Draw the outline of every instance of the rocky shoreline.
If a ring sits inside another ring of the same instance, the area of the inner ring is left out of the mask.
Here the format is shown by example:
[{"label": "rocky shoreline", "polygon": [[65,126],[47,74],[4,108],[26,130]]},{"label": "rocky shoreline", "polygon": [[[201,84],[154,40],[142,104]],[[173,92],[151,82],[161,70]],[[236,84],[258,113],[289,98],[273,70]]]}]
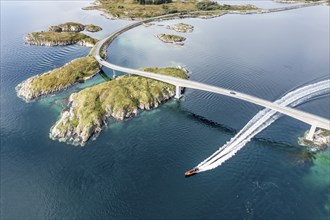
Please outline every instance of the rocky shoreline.
[{"label": "rocky shoreline", "polygon": [[55,46],[63,46],[76,44],[82,46],[89,47],[93,47],[96,43],[98,41],[93,38],[87,36],[83,39],[79,40],[74,39],[66,40],[48,40],[41,38],[36,37],[31,34],[27,34],[25,38],[25,43],[30,45],[43,46],[50,46],[48,47]]},{"label": "rocky shoreline", "polygon": [[39,46],[63,46],[68,45],[77,44],[81,46],[92,47],[99,41],[95,39],[80,32],[85,30],[91,32],[96,32],[102,30],[102,28],[93,24],[85,25],[75,22],[67,22],[67,23],[51,26],[49,27],[48,31],[35,32],[29,33],[25,36],[25,43],[27,44]]},{"label": "rocky shoreline", "polygon": [[85,29],[85,25],[75,22],[67,22],[67,23],[51,26],[49,27],[49,31],[62,32],[80,32],[84,30]]},{"label": "rocky shoreline", "polygon": [[298,144],[304,146],[308,147],[310,151],[316,152],[324,150],[329,147],[330,147],[330,131],[328,131],[321,129],[317,129],[319,130],[316,130],[313,137],[313,141],[307,140],[306,138],[309,131],[306,131],[303,136],[303,137],[298,138]]},{"label": "rocky shoreline", "polygon": [[194,28],[193,26],[188,24],[182,23],[177,23],[179,24],[169,25],[165,28],[176,31],[177,32],[185,33],[188,32],[192,32]]},{"label": "rocky shoreline", "polygon": [[73,44],[77,44],[81,46],[89,47],[93,47],[97,42],[98,40],[81,33],[69,32],[57,32],[50,31],[46,32],[34,32],[30,33],[25,36],[25,43],[27,44],[39,46],[64,46]]},{"label": "rocky shoreline", "polygon": [[[90,138],[98,134],[106,124],[109,118],[113,118],[117,120],[123,120],[137,115],[140,111],[153,109],[159,107],[161,103],[165,102],[175,95],[175,87],[171,85],[142,77],[136,76],[123,76],[111,81],[100,84],[83,90],[78,93],[71,94],[69,101],[68,108],[62,112],[61,117],[50,130],[49,135],[51,139],[83,146]],[[151,71],[163,74],[173,75],[182,78],[187,78],[188,76],[185,69],[179,68],[153,68],[144,70]]]},{"label": "rocky shoreline", "polygon": [[87,24],[89,25],[85,25],[85,31],[92,32],[98,32],[102,30],[104,30],[99,26],[91,24]]}]

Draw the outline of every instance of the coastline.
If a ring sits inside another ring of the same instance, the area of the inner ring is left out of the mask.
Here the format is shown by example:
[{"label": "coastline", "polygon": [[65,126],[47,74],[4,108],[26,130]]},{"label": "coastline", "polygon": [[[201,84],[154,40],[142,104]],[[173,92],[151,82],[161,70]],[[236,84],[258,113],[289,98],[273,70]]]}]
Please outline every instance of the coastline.
[{"label": "coastline", "polygon": [[[317,2],[309,1],[311,2],[303,1],[293,1],[293,3],[303,3],[298,5],[290,5],[285,7],[273,8],[268,9],[262,8],[246,10],[218,10],[200,11],[200,10],[188,12],[181,12],[162,15],[157,16],[153,17],[136,17],[132,18],[128,17],[117,17],[113,15],[108,12],[103,8],[91,8],[85,7],[81,10],[96,10],[102,12],[101,16],[103,16],[107,19],[114,20],[140,21],[146,21],[147,24],[149,19],[153,19],[158,20],[154,18],[160,18],[165,20],[176,19],[176,15],[178,19],[185,18],[195,18],[208,19],[212,18],[219,17],[226,14],[255,14],[270,13],[296,9],[301,8],[308,7],[316,5],[328,4],[328,0],[322,0]],[[94,0],[91,4],[99,7],[100,3]],[[288,2],[280,2],[279,3],[285,4]],[[166,19],[166,17],[174,17],[169,19]]]},{"label": "coastline", "polygon": [[[30,77],[64,65],[74,59],[87,55],[92,49],[78,46],[54,47],[40,47],[24,45],[23,34],[57,23],[56,16],[60,14],[63,21],[73,20],[98,24],[106,28],[96,35],[99,40],[118,28],[132,22],[107,20],[96,11],[81,11],[79,6],[86,3],[64,2],[20,2],[4,4],[2,17],[11,23],[2,26],[3,44],[1,91],[2,130],[1,134],[2,206],[1,216],[5,219],[64,219],[170,219],[181,218],[256,219],[328,219],[330,203],[329,195],[330,149],[315,153],[316,159],[299,163],[299,154],[307,149],[298,145],[297,140],[310,126],[284,116],[254,138],[230,160],[216,169],[185,179],[184,173],[231,139],[260,108],[240,101],[205,92],[187,89],[180,100],[172,99],[155,109],[142,111],[135,117],[121,120],[110,119],[99,134],[91,137],[84,147],[77,146],[49,138],[50,129],[60,117],[61,112],[67,109],[69,95],[105,81],[99,74],[82,84],[77,84],[61,92],[46,96],[27,104],[17,97],[14,89],[17,84]],[[136,68],[146,66],[185,66],[191,70],[191,79],[246,91],[273,100],[280,95],[313,81],[327,77],[328,55],[328,39],[329,7],[317,6],[308,8],[271,14],[245,16],[231,15],[210,20],[191,19],[156,22],[150,28],[138,27],[121,35],[107,49],[108,61],[119,65]],[[165,44],[154,38],[154,33],[162,33],[166,26],[180,21],[195,25],[193,34],[184,34],[188,39],[183,48]],[[296,107],[326,117],[330,112],[328,108],[329,95],[323,95]],[[10,5],[18,5],[25,13],[9,14]],[[104,73],[112,77],[112,70],[103,66]],[[287,60],[288,68],[279,65]],[[239,45],[246,45],[244,52]],[[63,7],[69,11],[62,14]],[[239,43],[233,39],[243,39]],[[19,26],[14,25],[16,20]]]},{"label": "coastline", "polygon": [[[116,31],[109,36],[102,40],[93,47],[90,52],[90,55],[98,56],[97,53],[101,53],[101,57],[105,58],[106,54],[106,49],[111,43],[115,39],[121,34],[129,30],[138,26],[147,24],[154,21],[170,20],[171,19],[179,18],[200,17],[205,18],[204,13],[210,13],[203,11],[204,12],[196,11],[198,12],[184,13],[179,13],[160,16],[150,18],[136,22],[132,24],[127,25]],[[217,11],[218,14],[215,16],[221,16],[227,14],[247,14],[268,13],[273,12],[281,10],[286,10],[316,5],[321,3],[319,1],[317,4],[313,3],[314,4],[309,4],[293,6],[277,9],[253,10],[248,12],[244,11]],[[71,84],[64,87],[58,88],[54,90],[43,92],[41,94],[34,97],[25,96],[25,101],[30,101],[41,96],[53,93],[57,91],[62,90],[77,82]],[[24,96],[20,92],[23,86],[30,81],[37,79],[41,76],[39,75],[30,78],[17,86],[16,89],[19,97],[24,98]],[[167,43],[173,43],[182,45],[183,43],[180,41],[179,43],[175,42],[166,42]],[[113,118],[117,118],[122,119],[126,117],[115,117]],[[211,17],[215,17],[213,13]],[[165,42],[162,38],[161,40]],[[93,76],[96,74],[94,72]],[[97,123],[100,124],[102,123]]]},{"label": "coastline", "polygon": [[[82,146],[90,139],[100,133],[110,117],[118,120],[122,120],[136,116],[140,111],[155,109],[175,95],[175,87],[172,85],[143,77],[134,76],[122,76],[110,81],[99,84],[85,89],[70,95],[67,109],[61,113],[61,117],[50,130],[49,136],[51,139]],[[186,69],[178,67],[168,67],[166,68],[144,68],[145,71],[153,71],[163,75],[169,75],[181,78],[188,78],[188,73]]]},{"label": "coastline", "polygon": [[323,0],[323,1],[308,3],[300,5],[295,5],[286,7],[269,9],[262,9],[246,11],[197,11],[185,13],[176,13],[158,16],[151,18],[127,19],[130,20],[137,20],[137,22],[127,25],[117,30],[107,37],[101,40],[97,44],[103,41],[100,47],[100,56],[104,58],[106,53],[106,48],[120,35],[129,30],[142,25],[146,25],[151,22],[158,21],[178,19],[193,18],[209,19],[226,15],[227,14],[236,14],[247,15],[256,14],[273,13],[282,11],[291,10],[307,7],[310,7],[327,3],[327,1]]}]

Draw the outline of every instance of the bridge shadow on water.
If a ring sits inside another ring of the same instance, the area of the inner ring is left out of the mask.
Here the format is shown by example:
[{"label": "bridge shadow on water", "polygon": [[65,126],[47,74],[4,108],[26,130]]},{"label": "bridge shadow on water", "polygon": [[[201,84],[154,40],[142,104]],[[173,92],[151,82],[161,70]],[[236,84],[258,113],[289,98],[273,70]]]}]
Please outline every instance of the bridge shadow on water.
[{"label": "bridge shadow on water", "polygon": [[[209,119],[201,115],[196,114],[188,110],[181,106],[181,102],[175,99],[171,104],[162,106],[176,112],[179,114],[183,115],[191,120],[195,121],[208,127],[219,130],[220,132],[231,136],[235,136],[239,131],[231,127],[217,122]],[[253,137],[251,141],[256,141],[258,144],[265,145],[272,147],[276,147],[277,149],[297,155],[297,157],[301,157],[301,161],[310,162],[315,158],[315,154],[307,150],[303,147],[296,145],[289,144],[280,142],[265,138],[259,137]],[[102,78],[106,81],[113,80],[116,76],[115,72],[112,77],[108,77],[112,73],[107,73],[101,69],[99,73]],[[317,99],[321,97],[315,97],[312,99]],[[301,103],[302,104],[305,102]]]},{"label": "bridge shadow on water", "polygon": [[[175,101],[169,105],[166,105],[166,108],[170,109],[192,120],[209,127],[215,129],[219,130],[220,132],[228,135],[235,136],[239,131],[233,128],[228,126],[211,120],[201,115],[196,114],[188,110],[181,106],[180,101]],[[301,146],[297,145],[293,145],[276,141],[270,139],[259,137],[253,137],[251,141],[255,141],[260,144],[265,145],[279,149],[282,151],[290,152],[296,154],[298,150],[298,152],[304,151],[304,150]],[[313,158],[313,155],[309,155],[312,156]]]},{"label": "bridge shadow on water", "polygon": [[99,73],[99,74],[105,81],[109,81],[113,79],[107,75],[103,70],[102,68]]}]

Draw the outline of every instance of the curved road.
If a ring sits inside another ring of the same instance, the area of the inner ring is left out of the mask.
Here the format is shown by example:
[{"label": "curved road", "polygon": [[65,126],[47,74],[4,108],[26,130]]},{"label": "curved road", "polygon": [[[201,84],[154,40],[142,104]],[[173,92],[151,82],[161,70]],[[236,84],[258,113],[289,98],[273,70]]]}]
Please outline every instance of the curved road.
[{"label": "curved road", "polygon": [[[144,23],[150,22],[157,19],[160,19],[161,17],[155,18],[137,22],[126,26],[115,32],[106,38],[98,42],[95,46],[92,54],[98,62],[102,65],[114,70],[145,77],[160,81],[174,85],[177,87],[177,92],[180,91],[179,88],[182,87],[194,89],[211,92],[231,97],[242,100],[268,108],[276,111],[311,125],[312,126],[311,131],[313,134],[316,127],[328,130],[330,130],[330,120],[299,110],[277,104],[254,96],[239,92],[194,81],[191,80],[181,79],[174,77],[148,72],[128,68],[109,63],[101,58],[100,55],[101,50],[105,45],[109,45],[113,40],[121,34],[128,30],[138,26]],[[164,18],[174,17],[172,16],[164,16]]]}]

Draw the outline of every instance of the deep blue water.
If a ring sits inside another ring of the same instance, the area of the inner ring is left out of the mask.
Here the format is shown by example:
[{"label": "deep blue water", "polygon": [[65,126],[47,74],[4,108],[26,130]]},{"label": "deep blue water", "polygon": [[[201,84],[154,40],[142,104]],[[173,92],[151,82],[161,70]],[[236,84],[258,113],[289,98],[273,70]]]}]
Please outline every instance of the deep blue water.
[{"label": "deep blue water", "polygon": [[[27,32],[45,30],[48,26],[68,21],[99,24],[105,30],[92,35],[100,39],[130,21],[118,21],[108,20],[95,11],[81,11],[80,7],[87,6],[89,2],[16,1],[1,1],[1,189],[1,219],[166,219],[329,219],[330,211],[330,159],[329,150],[318,154],[314,163],[299,163],[304,149],[297,144],[297,138],[308,129],[307,125],[288,117],[283,117],[259,134],[234,157],[218,168],[189,178],[184,178],[184,172],[193,167],[210,155],[232,137],[259,111],[261,107],[217,95],[188,89],[180,101],[172,100],[157,109],[143,113],[133,119],[112,123],[94,140],[89,142],[82,148],[50,140],[48,136],[49,130],[59,117],[70,93],[103,81],[100,76],[63,92],[31,103],[26,103],[16,97],[15,86],[26,78],[58,67],[75,58],[86,55],[90,49],[78,46],[56,47],[50,48],[24,45],[23,38]],[[191,79],[248,93],[270,100],[275,100],[294,88],[329,77],[329,6],[308,8],[271,14],[253,15],[228,15],[210,20],[194,19],[185,19],[184,23],[194,24],[195,32],[182,34],[188,38],[183,48],[163,43],[153,36],[158,33],[175,33],[160,26],[178,22],[178,20],[162,22],[147,28],[141,27],[128,31],[115,41],[108,50],[109,60],[128,67],[165,66],[182,65],[191,70]],[[329,96],[323,96],[298,107],[298,108],[330,119]],[[271,2],[262,2],[267,6],[275,4]],[[111,70],[105,70],[110,76]]]}]

